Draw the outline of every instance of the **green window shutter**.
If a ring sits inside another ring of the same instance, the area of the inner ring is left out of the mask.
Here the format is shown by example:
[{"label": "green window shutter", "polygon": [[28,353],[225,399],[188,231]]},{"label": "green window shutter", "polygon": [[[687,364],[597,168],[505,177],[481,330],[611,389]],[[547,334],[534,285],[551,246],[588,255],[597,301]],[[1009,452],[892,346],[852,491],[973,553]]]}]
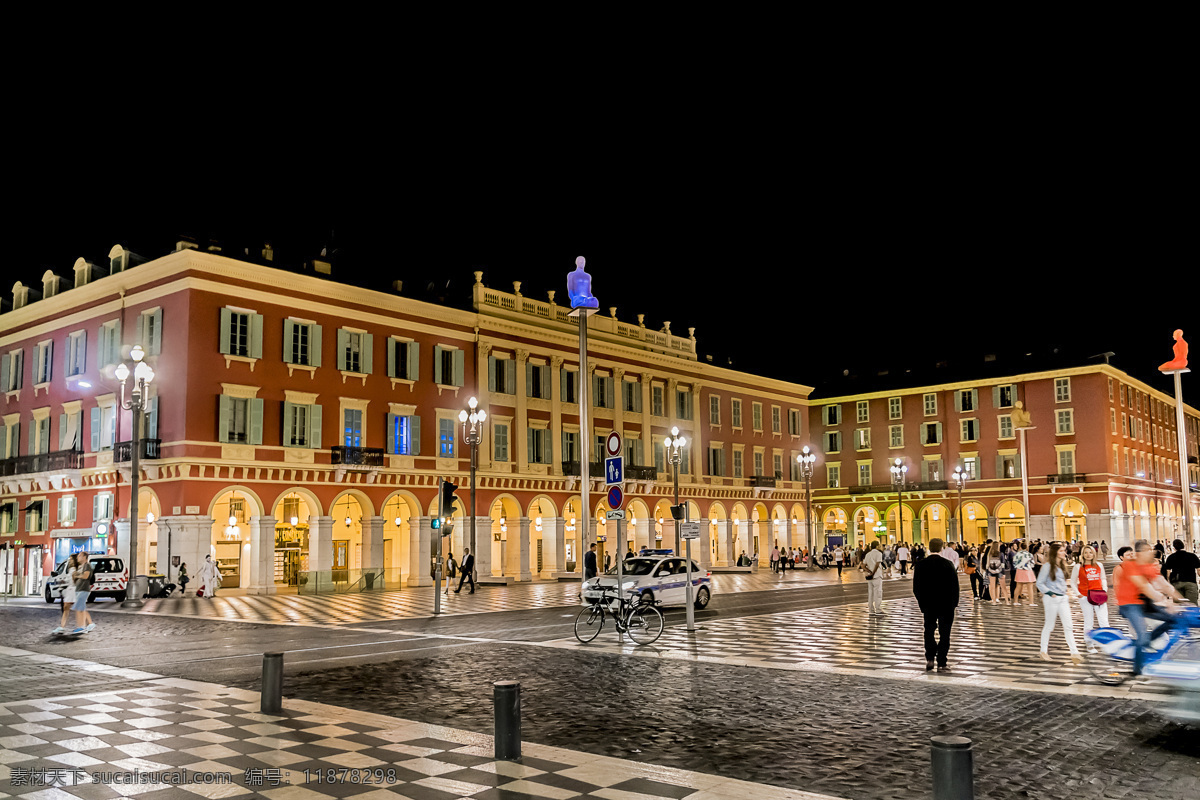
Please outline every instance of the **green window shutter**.
[{"label": "green window shutter", "polygon": [[1007,477],[1004,472],[1003,460],[1003,456],[997,455],[995,460],[996,470],[996,474],[997,478],[1005,478]]},{"label": "green window shutter", "polygon": [[516,391],[516,364],[515,360],[507,359],[502,362],[504,371],[504,385],[501,391],[515,395]]},{"label": "green window shutter", "polygon": [[309,447],[313,449],[321,449],[321,434],[322,412],[322,406],[317,403],[309,407]]},{"label": "green window shutter", "polygon": [[961,391],[956,390],[954,393],[955,404],[955,408],[956,412],[962,412],[962,405],[961,400],[962,398]]},{"label": "green window shutter", "polygon": [[1000,408],[1000,386],[993,386],[992,388],[993,408]]},{"label": "green window shutter", "polygon": [[291,430],[295,415],[294,404],[285,400],[283,404],[282,425],[282,439],[281,444],[286,447],[292,446],[291,439]]},{"label": "green window shutter", "polygon": [[228,436],[230,418],[232,414],[232,398],[225,395],[218,395],[218,434],[217,438],[219,442],[225,443],[229,441]]},{"label": "green window shutter", "polygon": [[543,463],[548,464],[552,463],[553,458],[552,445],[552,438],[551,433],[547,428],[543,433]]},{"label": "green window shutter", "polygon": [[38,383],[41,374],[44,352],[42,347],[35,345],[33,348],[34,357],[32,375],[34,384]]},{"label": "green window shutter", "polygon": [[943,437],[942,426],[943,424],[940,422],[936,422],[936,431],[937,441],[940,445],[944,441]]},{"label": "green window shutter", "polygon": [[161,354],[163,312],[160,308],[151,315],[153,326],[149,352],[152,356]]},{"label": "green window shutter", "polygon": [[533,429],[527,429],[527,458],[529,463],[535,463],[537,459],[534,454],[534,433]]},{"label": "green window shutter", "polygon": [[549,400],[551,395],[550,387],[551,383],[550,366],[545,366],[540,369],[541,391],[542,398]]},{"label": "green window shutter", "polygon": [[433,355],[434,377],[435,384],[443,385],[442,372],[442,357],[441,359],[442,348],[438,346],[435,346]]},{"label": "green window shutter", "polygon": [[591,379],[592,398],[593,404],[600,395],[600,375],[592,374]]},{"label": "green window shutter", "polygon": [[979,411],[979,396],[978,389],[971,389],[972,401],[972,411]]},{"label": "green window shutter", "polygon": [[397,453],[395,438],[395,427],[396,415],[389,413],[386,416],[386,453],[393,454]]},{"label": "green window shutter", "polygon": [[93,504],[92,517],[93,523],[101,518],[100,509],[100,495],[98,494],[93,496]]},{"label": "green window shutter", "polygon": [[153,439],[158,439],[158,407],[159,399],[156,395],[155,397],[150,398],[145,414],[145,422],[146,438]]},{"label": "green window shutter", "polygon": [[339,370],[347,370],[347,361],[346,357],[348,346],[349,336],[348,332],[343,329],[338,329],[337,334],[337,366]]},{"label": "green window shutter", "polygon": [[310,337],[309,346],[310,366],[317,367],[322,367],[322,326],[317,324],[312,324],[310,327]]},{"label": "green window shutter", "polygon": [[7,427],[0,423],[0,458],[4,458],[8,457],[7,449],[8,443],[7,433],[8,435]]},{"label": "green window shutter", "polygon": [[0,359],[0,391],[7,391],[11,384],[10,377],[11,362],[12,360],[10,354],[4,354]]},{"label": "green window shutter", "polygon": [[488,386],[489,392],[493,393],[496,392],[496,369],[497,363],[494,356],[488,355]]},{"label": "green window shutter", "polygon": [[46,381],[49,382],[52,378],[52,364],[53,342],[50,342],[45,352],[44,357],[46,362],[45,365],[45,369]]},{"label": "green window shutter", "polygon": [[263,316],[259,314],[250,314],[250,357],[255,358],[262,358]]},{"label": "green window shutter", "polygon": [[260,398],[249,399],[249,442],[253,445],[262,445],[263,441],[263,415],[264,401]]},{"label": "green window shutter", "polygon": [[1021,460],[1017,458],[1014,463],[1014,473],[1017,478],[1022,477],[1022,473]]},{"label": "green window shutter", "polygon": [[453,357],[454,385],[460,387],[465,386],[465,353],[461,350],[455,350]]},{"label": "green window shutter", "polygon": [[408,362],[407,380],[415,381],[419,379],[419,345],[415,341],[407,344],[406,350]]},{"label": "green window shutter", "polygon": [[283,335],[282,354],[284,363],[295,363],[295,354],[293,349],[295,330],[295,324],[292,320],[286,319],[283,322]]},{"label": "green window shutter", "polygon": [[387,341],[387,373],[388,377],[393,378],[397,377],[396,367],[397,367],[397,351],[398,344],[395,339],[389,337]]},{"label": "green window shutter", "polygon": [[525,378],[525,392],[527,398],[533,397],[533,366],[526,361]]},{"label": "green window shutter", "polygon": [[409,455],[420,455],[421,433],[421,417],[413,415],[409,417]]},{"label": "green window shutter", "polygon": [[91,452],[99,452],[101,444],[100,440],[101,422],[101,409],[97,407],[90,408],[90,422]]},{"label": "green window shutter", "polygon": [[[230,354],[231,350],[230,346],[231,340],[232,312],[227,307],[220,309],[220,327],[219,352],[223,354]],[[104,335],[103,337],[104,328],[101,328],[101,334],[100,349],[102,353],[105,348]]]},{"label": "green window shutter", "polygon": [[561,369],[560,372],[560,400],[564,402],[568,395],[568,382],[572,374],[572,373],[565,369]]},{"label": "green window shutter", "polygon": [[369,333],[365,333],[361,335],[362,345],[362,349],[360,366],[363,374],[372,374],[373,370],[373,335]]}]

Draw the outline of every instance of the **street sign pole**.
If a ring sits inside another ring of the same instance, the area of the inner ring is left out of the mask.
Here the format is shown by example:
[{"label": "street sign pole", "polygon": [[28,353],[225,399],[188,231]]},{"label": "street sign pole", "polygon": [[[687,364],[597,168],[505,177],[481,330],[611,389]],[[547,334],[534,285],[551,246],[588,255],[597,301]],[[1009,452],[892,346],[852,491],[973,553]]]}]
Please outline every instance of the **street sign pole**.
[{"label": "street sign pole", "polygon": [[[611,431],[605,442],[606,482],[609,486],[608,497],[608,504],[613,511],[622,510],[624,500],[622,486],[613,478],[621,478],[623,472],[620,455],[623,449],[622,438],[617,431]],[[626,533],[621,518],[617,518],[614,525],[618,534],[617,573],[617,592],[619,598],[624,599],[623,574],[624,548]]]}]

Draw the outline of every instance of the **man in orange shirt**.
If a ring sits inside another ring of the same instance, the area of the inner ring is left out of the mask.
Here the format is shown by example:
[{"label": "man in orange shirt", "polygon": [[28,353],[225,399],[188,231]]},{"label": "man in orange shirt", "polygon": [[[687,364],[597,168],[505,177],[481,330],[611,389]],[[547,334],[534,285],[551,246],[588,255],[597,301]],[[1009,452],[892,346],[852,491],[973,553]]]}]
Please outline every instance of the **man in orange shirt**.
[{"label": "man in orange shirt", "polygon": [[[1135,559],[1121,564],[1121,576],[1116,583],[1117,601],[1120,614],[1128,620],[1135,635],[1137,646],[1134,669],[1134,675],[1141,674],[1149,644],[1172,625],[1180,622],[1179,608],[1172,603],[1172,598],[1182,600],[1182,596],[1162,577],[1153,547],[1145,539],[1135,542]],[[1146,618],[1160,619],[1163,623],[1152,632],[1148,631]]]}]

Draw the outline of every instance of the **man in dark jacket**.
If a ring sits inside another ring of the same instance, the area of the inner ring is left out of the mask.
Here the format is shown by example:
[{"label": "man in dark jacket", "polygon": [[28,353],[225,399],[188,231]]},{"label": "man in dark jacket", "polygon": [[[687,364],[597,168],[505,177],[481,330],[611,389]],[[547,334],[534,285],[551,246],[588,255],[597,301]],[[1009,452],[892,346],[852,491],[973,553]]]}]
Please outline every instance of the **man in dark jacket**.
[{"label": "man in dark jacket", "polygon": [[[949,671],[947,658],[950,642],[950,633],[959,599],[959,583],[954,564],[944,557],[930,557],[920,560],[913,568],[913,592],[924,618],[924,641],[927,672],[934,669],[935,657],[939,671]],[[941,539],[935,538],[929,541],[930,556],[939,554],[945,544]],[[935,639],[935,630],[939,631],[939,638]]]},{"label": "man in dark jacket", "polygon": [[586,580],[597,576],[597,565],[596,544],[593,542],[584,557],[584,576]]},{"label": "man in dark jacket", "polygon": [[461,591],[464,581],[470,581],[470,593],[474,593],[475,589],[475,584],[473,576],[474,566],[474,557],[469,548],[465,548],[465,554],[461,566],[461,575],[458,587],[455,590],[455,594]]}]

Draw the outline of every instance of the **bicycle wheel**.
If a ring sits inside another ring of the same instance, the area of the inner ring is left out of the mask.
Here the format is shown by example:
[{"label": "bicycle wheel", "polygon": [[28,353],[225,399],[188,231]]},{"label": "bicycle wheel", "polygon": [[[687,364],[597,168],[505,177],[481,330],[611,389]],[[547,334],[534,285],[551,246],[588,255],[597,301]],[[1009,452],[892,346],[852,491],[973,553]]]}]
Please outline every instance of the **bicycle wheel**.
[{"label": "bicycle wheel", "polygon": [[1101,683],[1110,686],[1121,685],[1134,676],[1134,663],[1129,649],[1132,643],[1128,643],[1128,639],[1118,633],[1114,636],[1104,637],[1102,633],[1100,641],[1095,642],[1089,641],[1089,645],[1099,645],[1098,652],[1088,652],[1085,656],[1085,665],[1090,675]]},{"label": "bicycle wheel", "polygon": [[581,643],[587,643],[595,639],[602,629],[604,621],[604,612],[601,606],[596,605],[581,609],[574,622],[574,634]]},{"label": "bicycle wheel", "polygon": [[664,621],[661,612],[654,606],[639,605],[632,610],[627,619],[627,633],[636,644],[643,645],[650,644],[657,640],[663,631]]}]

